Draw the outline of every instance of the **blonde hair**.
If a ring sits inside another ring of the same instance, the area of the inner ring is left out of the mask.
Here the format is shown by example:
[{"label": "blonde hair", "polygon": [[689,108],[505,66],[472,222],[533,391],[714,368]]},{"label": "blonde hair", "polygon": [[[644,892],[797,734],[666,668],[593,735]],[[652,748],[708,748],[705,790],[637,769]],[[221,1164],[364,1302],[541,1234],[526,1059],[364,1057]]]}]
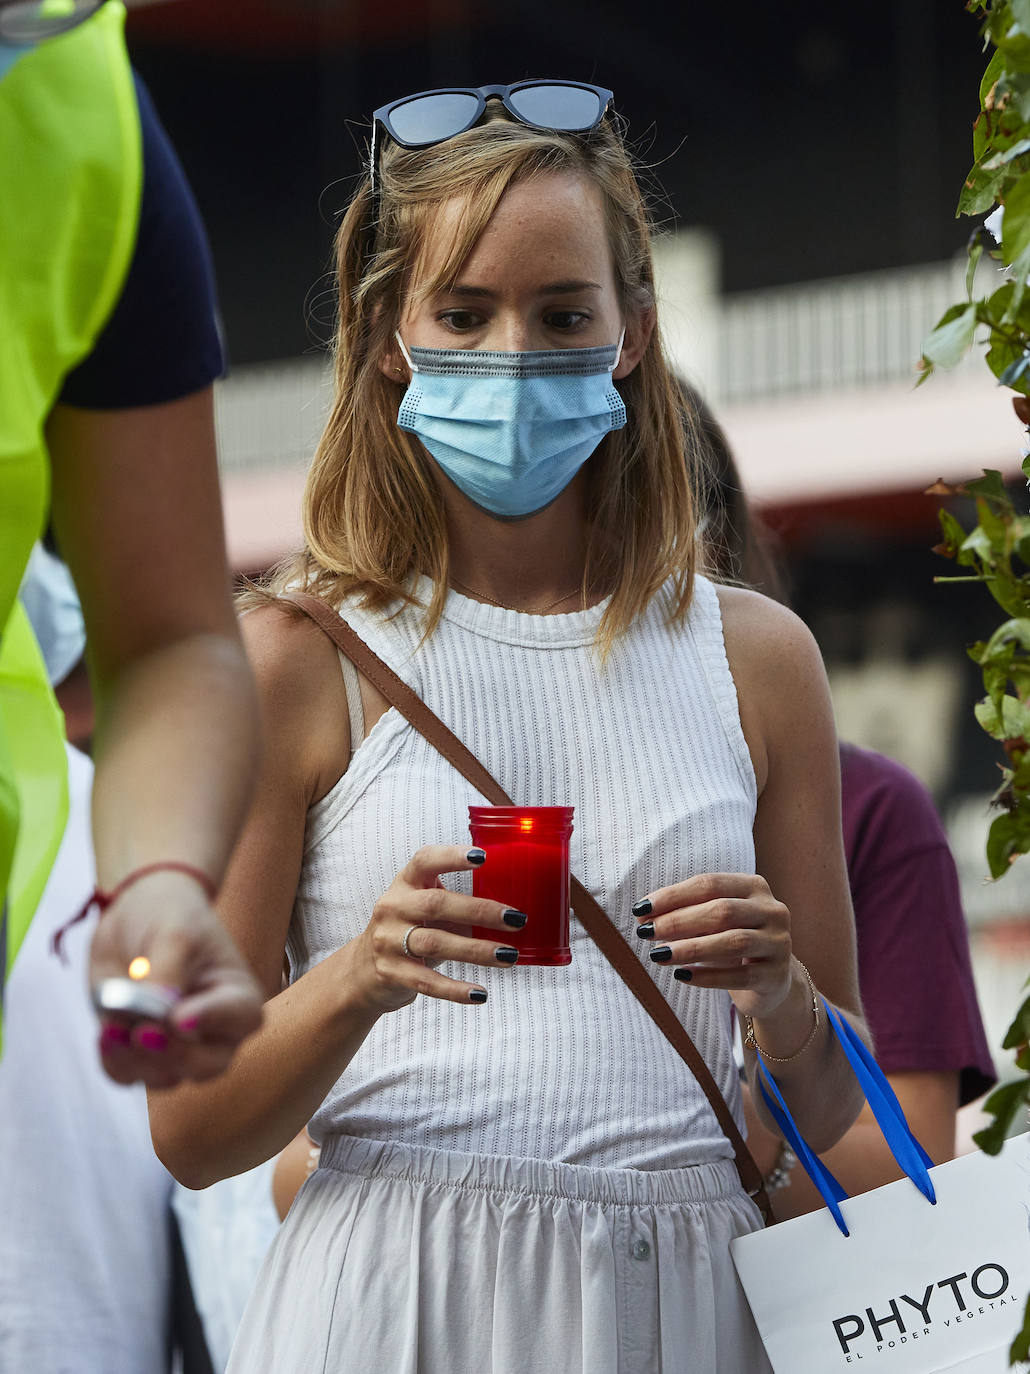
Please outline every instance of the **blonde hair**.
[{"label": "blonde hair", "polygon": [[[338,323],[334,348],[335,394],[329,418],[309,473],[303,503],[305,546],[243,597],[247,606],[299,583],[335,605],[352,593],[370,610],[385,610],[391,603],[412,604],[411,578],[420,573],[433,581],[434,592],[425,617],[426,636],[436,627],[446,598],[449,572],[443,501],[428,458],[417,439],[396,426],[401,388],[379,369],[409,300],[426,298],[453,284],[505,192],[518,182],[546,172],[583,176],[599,189],[623,314],[653,310],[655,301],[649,226],[645,205],[622,138],[608,119],[587,136],[538,131],[512,121],[499,102],[490,102],[486,121],[452,140],[413,152],[387,141],[378,172],[378,197],[367,180],[358,188],[337,233]],[[670,621],[681,621],[689,609],[695,565],[695,507],[686,453],[690,424],[655,331],[638,366],[618,384],[628,412],[627,426],[606,436],[587,464],[587,512],[590,529],[582,589],[612,592],[597,634],[603,655],[671,578]],[[456,199],[459,213],[449,222],[450,242],[430,277],[425,273],[441,208]]]}]

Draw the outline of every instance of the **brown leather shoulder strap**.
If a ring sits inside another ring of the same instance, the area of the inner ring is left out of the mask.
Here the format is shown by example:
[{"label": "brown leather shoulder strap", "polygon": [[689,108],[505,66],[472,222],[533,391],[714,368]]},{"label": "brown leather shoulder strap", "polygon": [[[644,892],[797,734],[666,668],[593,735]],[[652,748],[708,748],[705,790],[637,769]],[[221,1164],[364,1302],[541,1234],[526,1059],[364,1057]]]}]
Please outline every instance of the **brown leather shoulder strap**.
[{"label": "brown leather shoulder strap", "polygon": [[[768,1222],[772,1216],[762,1176],[738,1129],[731,1112],[701,1054],[633,950],[593,896],[573,877],[571,881],[571,901],[577,918],[691,1070],[705,1094],[725,1135],[733,1146],[741,1182]],[[484,766],[406,683],[374,653],[345,621],[319,598],[305,593],[288,593],[285,597],[311,618],[375,687],[421,735],[493,805],[512,805],[511,799]]]}]

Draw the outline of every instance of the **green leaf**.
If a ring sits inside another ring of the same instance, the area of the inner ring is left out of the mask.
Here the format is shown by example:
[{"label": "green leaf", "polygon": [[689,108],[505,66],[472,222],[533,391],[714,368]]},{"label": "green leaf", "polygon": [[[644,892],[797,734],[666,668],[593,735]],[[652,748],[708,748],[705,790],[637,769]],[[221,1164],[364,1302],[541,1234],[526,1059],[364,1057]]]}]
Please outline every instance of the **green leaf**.
[{"label": "green leaf", "polygon": [[1014,859],[1030,851],[1030,818],[1015,812],[1004,812],[992,822],[988,834],[986,853],[990,874],[993,879],[999,879],[1007,873]]},{"label": "green leaf", "polygon": [[1016,645],[1030,653],[1030,617],[1023,616],[1009,619],[996,629],[985,646],[983,661],[989,661],[1009,646]]},{"label": "green leaf", "polygon": [[973,151],[974,161],[979,161],[987,150],[994,130],[994,118],[992,112],[985,109],[987,99],[998,80],[1004,72],[1005,67],[1004,56],[1001,52],[996,50],[989,62],[980,84],[979,99],[981,114],[973,127]]},{"label": "green leaf", "polygon": [[[989,345],[985,360],[991,370],[999,379],[999,385],[1002,385],[1001,378],[1012,363],[1022,356],[1021,351],[1012,347],[1007,341],[996,336],[989,340]],[[1017,377],[1014,381],[1007,383],[1013,390],[1022,395],[1030,395],[1030,371]]]},{"label": "green leaf", "polygon": [[1004,282],[994,293],[981,304],[979,315],[982,322],[990,325],[1001,319],[1007,309],[1013,288],[1011,282]]},{"label": "green leaf", "polygon": [[1002,1049],[1014,1049],[1030,1042],[1030,996],[1022,1004],[1007,1031],[1002,1044]]},{"label": "green leaf", "polygon": [[1015,388],[1021,379],[1027,372],[1030,367],[1030,353],[1025,353],[1002,371],[998,379],[1000,385]]},{"label": "green leaf", "polygon": [[[1012,297],[1002,322],[1008,324],[1017,320],[1024,298],[1030,276],[1030,243],[1010,266],[1014,289]],[[1014,385],[1006,381],[1005,385]]]},{"label": "green leaf", "polygon": [[978,664],[982,663],[987,646],[985,641],[979,641],[967,647],[966,651],[968,656],[973,662]]},{"label": "green leaf", "polygon": [[[1024,659],[1020,659],[1013,662],[1008,671],[1009,678],[1018,697],[1023,700],[1030,700],[1030,662]],[[1030,791],[1030,777],[1021,778],[1021,786],[1023,790]]]},{"label": "green leaf", "polygon": [[977,322],[977,307],[971,303],[953,305],[944,315],[923,343],[923,357],[933,364],[947,368],[955,366],[970,348]]},{"label": "green leaf", "polygon": [[937,551],[948,557],[957,558],[961,547],[966,537],[966,531],[957,519],[946,509],[940,508],[937,513],[943,537],[942,544]]},{"label": "green leaf", "polygon": [[1010,1365],[1022,1361],[1030,1360],[1030,1296],[1027,1301],[1024,1313],[1023,1326],[1013,1341],[1009,1351],[1009,1357]]},{"label": "green leaf", "polygon": [[991,171],[1008,166],[1013,160],[1030,150],[1030,137],[1019,140],[1004,150],[994,154],[982,162],[983,171]]},{"label": "green leaf", "polygon": [[1030,173],[1024,173],[1005,191],[1003,199],[1005,210],[1002,222],[1002,249],[1005,261],[1013,265],[1030,245]]},{"label": "green leaf", "polygon": [[1026,611],[1030,589],[1024,578],[1015,574],[1004,560],[994,564],[986,580],[988,590],[994,599],[1010,617],[1021,617]]},{"label": "green leaf", "polygon": [[[979,99],[980,109],[984,110],[988,96],[1005,69],[1004,56],[1000,51],[996,50],[992,56],[985,70],[979,86]],[[989,135],[987,130],[983,130],[978,137],[976,129],[974,126],[974,158],[979,160],[985,149]]]},{"label": "green leaf", "polygon": [[[997,716],[1001,717],[1003,710],[1003,701],[1009,681],[1009,666],[1007,662],[1002,661],[984,668],[983,675],[983,683]],[[1013,652],[1011,648],[1007,651],[1010,657]]]},{"label": "green leaf", "polygon": [[985,249],[984,236],[989,232],[981,225],[974,231],[970,238],[967,250],[969,260],[966,271],[965,282],[968,301],[972,302],[973,294],[973,287],[976,270]]},{"label": "green leaf", "polygon": [[[1030,707],[1012,695],[1006,695],[1003,700],[1003,709],[999,712],[989,698],[984,698],[974,708],[974,713],[982,728],[995,739],[1004,740],[1025,738],[1030,740]],[[1030,838],[1030,814],[1027,818],[1028,838]]]},{"label": "green leaf", "polygon": [[1004,480],[999,470],[985,469],[981,477],[973,480],[965,484],[965,491],[976,497],[982,497],[1002,504],[1012,510],[1012,500],[1005,485]]},{"label": "green leaf", "polygon": [[[1027,340],[1020,337],[1014,340],[992,329],[988,339],[988,348],[984,358],[990,369],[999,380],[1012,365],[1023,357]],[[1019,377],[1014,383],[1008,383],[1018,392],[1025,395],[1030,394],[1030,371]],[[1011,298],[1012,290],[1007,288],[1005,298],[1006,307]],[[982,306],[978,312],[982,316]],[[1022,309],[1026,307],[1025,300]],[[1000,314],[994,318],[1000,319]]]},{"label": "green leaf", "polygon": [[995,550],[987,532],[977,525],[966,537],[960,549],[960,555],[966,553],[974,555],[987,565],[992,566],[994,562]]},{"label": "green leaf", "polygon": [[1005,510],[996,511],[992,502],[986,499],[981,498],[976,501],[979,525],[989,539],[995,559],[1006,557],[1008,552],[1008,534],[1009,524],[1005,517]]},{"label": "green leaf", "polygon": [[1030,1081],[1019,1080],[1005,1084],[994,1091],[985,1101],[984,1110],[995,1117],[994,1121],[973,1136],[975,1143],[989,1155],[997,1155],[1001,1151],[1013,1122],[1030,1095]]},{"label": "green leaf", "polygon": [[963,186],[955,212],[957,218],[963,215],[972,216],[980,215],[991,209],[999,199],[1003,185],[1011,178],[1008,166],[988,171],[982,162],[976,162],[972,167]]},{"label": "green leaf", "polygon": [[[1030,0],[1008,0],[1008,4],[1000,7],[999,22],[996,27],[992,26],[992,35],[999,50],[1003,55],[1006,65],[1024,69],[1030,68]],[[1011,20],[1005,28],[1005,18]]]},{"label": "green leaf", "polygon": [[[1003,124],[1007,128],[1012,125],[1021,132],[1023,125],[1030,121],[1030,74],[1024,72],[1006,71],[999,80],[996,96],[1006,98],[1004,111],[994,116],[992,128],[999,131],[991,135],[991,142],[994,147],[999,146],[1000,128]],[[974,158],[980,155],[974,152]]]}]

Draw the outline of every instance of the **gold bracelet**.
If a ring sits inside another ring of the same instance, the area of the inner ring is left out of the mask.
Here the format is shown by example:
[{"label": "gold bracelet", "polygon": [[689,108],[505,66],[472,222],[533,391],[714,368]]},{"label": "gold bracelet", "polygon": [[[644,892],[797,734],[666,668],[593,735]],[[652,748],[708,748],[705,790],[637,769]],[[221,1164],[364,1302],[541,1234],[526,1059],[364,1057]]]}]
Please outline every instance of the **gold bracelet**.
[{"label": "gold bracelet", "polygon": [[755,1037],[753,1019],[748,1015],[744,1015],[745,1032],[744,1043],[746,1047],[761,1054],[767,1060],[777,1063],[788,1063],[800,1057],[810,1045],[817,1034],[820,1024],[819,997],[809,970],[801,961],[797,960],[806,977],[811,995],[814,1023],[809,1034],[799,1050],[790,1056],[782,1057],[771,1055],[759,1045]]}]

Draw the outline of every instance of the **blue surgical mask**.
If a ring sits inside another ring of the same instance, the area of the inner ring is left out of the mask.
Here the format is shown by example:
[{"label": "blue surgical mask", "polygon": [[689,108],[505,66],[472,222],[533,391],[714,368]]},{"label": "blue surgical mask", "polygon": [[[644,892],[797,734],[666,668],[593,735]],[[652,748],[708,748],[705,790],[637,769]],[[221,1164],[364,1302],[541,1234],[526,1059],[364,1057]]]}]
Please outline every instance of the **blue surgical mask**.
[{"label": "blue surgical mask", "polygon": [[543,509],[565,489],[608,432],[626,425],[626,409],[611,376],[620,359],[623,337],[617,345],[584,349],[506,352],[407,347],[397,338],[413,376],[399,409],[398,427],[417,435],[450,480],[474,503],[501,519],[519,519]]}]

